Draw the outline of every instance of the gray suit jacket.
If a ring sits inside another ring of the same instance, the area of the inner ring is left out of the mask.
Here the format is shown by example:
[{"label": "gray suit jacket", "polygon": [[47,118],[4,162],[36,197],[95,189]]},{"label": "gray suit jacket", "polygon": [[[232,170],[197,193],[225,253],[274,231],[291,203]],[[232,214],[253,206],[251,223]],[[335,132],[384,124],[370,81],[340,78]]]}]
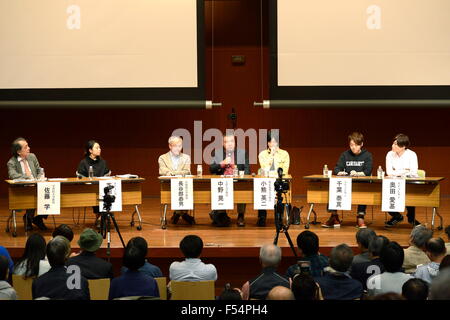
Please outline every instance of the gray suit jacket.
[{"label": "gray suit jacket", "polygon": [[[24,171],[23,173],[22,167],[20,163],[17,158],[17,157],[12,156],[7,163],[8,173],[9,178],[12,179],[28,179]],[[38,175],[38,170],[40,167],[37,157],[32,153],[30,153],[27,158],[28,163],[32,174],[35,179]]]}]

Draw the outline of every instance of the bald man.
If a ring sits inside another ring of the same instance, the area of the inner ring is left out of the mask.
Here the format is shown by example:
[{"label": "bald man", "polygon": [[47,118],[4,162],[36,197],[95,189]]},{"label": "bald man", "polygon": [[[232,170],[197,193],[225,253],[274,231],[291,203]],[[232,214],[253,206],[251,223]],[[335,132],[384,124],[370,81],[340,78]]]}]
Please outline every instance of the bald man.
[{"label": "bald man", "polygon": [[283,286],[277,286],[270,290],[270,291],[267,296],[266,300],[295,300],[294,294],[293,293],[290,289]]}]

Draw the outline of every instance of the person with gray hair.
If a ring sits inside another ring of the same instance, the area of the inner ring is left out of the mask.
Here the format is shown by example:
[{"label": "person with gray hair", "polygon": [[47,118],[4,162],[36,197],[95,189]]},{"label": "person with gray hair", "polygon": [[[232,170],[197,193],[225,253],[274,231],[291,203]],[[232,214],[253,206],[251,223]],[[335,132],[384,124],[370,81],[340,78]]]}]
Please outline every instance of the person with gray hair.
[{"label": "person with gray hair", "polygon": [[284,276],[279,274],[276,270],[281,260],[282,254],[281,248],[273,244],[268,244],[261,247],[259,256],[262,267],[262,273],[244,284],[242,288],[243,296],[243,300],[254,299],[265,300],[271,289],[277,286],[282,286],[288,288],[291,286],[289,279]]},{"label": "person with gray hair", "polygon": [[90,296],[89,287],[87,279],[82,276],[80,268],[75,266],[71,266],[70,269],[65,266],[65,264],[70,254],[70,243],[64,236],[57,236],[48,242],[46,250],[46,254],[51,267],[51,269],[46,273],[34,280],[32,287],[32,295],[33,299],[45,297],[50,299],[67,300],[90,300]]},{"label": "person with gray hair", "polygon": [[406,249],[404,249],[404,258],[403,267],[406,273],[413,274],[416,270],[418,265],[430,263],[430,260],[424,251],[426,243],[433,236],[433,231],[429,229],[422,225],[419,225],[412,229],[409,242],[410,246]]},{"label": "person with gray hair", "polygon": [[330,269],[324,276],[316,278],[315,279],[322,291],[323,296],[325,300],[349,300],[360,299],[363,293],[363,285],[358,281],[350,277],[349,272],[353,259],[353,251],[347,244],[341,244],[332,249],[330,256]]},{"label": "person with gray hair", "polygon": [[430,300],[450,300],[450,270],[448,267],[447,269],[441,270],[439,274],[436,278],[434,278],[431,284],[429,299]]},{"label": "person with gray hair", "polygon": [[361,253],[353,257],[352,265],[353,264],[354,264],[366,262],[370,262],[368,247],[370,242],[372,238],[376,236],[376,232],[371,229],[367,228],[362,228],[357,231],[356,235],[356,239],[358,246],[359,249]]}]

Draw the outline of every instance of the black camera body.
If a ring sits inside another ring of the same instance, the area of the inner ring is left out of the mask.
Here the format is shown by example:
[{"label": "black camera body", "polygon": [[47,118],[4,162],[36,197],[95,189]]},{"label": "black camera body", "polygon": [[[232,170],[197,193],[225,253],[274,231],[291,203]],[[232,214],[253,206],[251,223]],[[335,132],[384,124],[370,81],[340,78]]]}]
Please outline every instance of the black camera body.
[{"label": "black camera body", "polygon": [[103,205],[103,209],[107,211],[110,211],[112,203],[114,203],[115,199],[115,196],[110,194],[111,190],[115,189],[113,185],[108,185],[104,188]]},{"label": "black camera body", "polygon": [[289,189],[289,185],[288,181],[282,179],[283,174],[283,170],[282,168],[278,168],[278,177],[275,182],[274,184],[275,192],[280,193],[286,193]]}]

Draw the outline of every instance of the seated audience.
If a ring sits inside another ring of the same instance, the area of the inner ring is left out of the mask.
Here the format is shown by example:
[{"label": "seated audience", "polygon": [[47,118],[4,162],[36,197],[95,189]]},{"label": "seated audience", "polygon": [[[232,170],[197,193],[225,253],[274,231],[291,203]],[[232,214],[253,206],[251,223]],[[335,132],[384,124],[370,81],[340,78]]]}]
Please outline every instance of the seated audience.
[{"label": "seated audience", "polygon": [[441,271],[440,271],[439,275],[434,278],[431,284],[430,291],[429,300],[450,300],[450,269],[448,268],[447,268]]},{"label": "seated audience", "polygon": [[[70,243],[64,236],[57,236],[49,241],[47,245],[46,252],[47,258],[51,266],[50,270],[41,276],[35,279],[32,285],[32,295],[33,299],[45,297],[50,299],[73,300],[90,300],[90,295],[89,288],[87,279],[80,274],[78,280],[74,278],[74,272],[67,269],[65,265],[67,259],[70,253]],[[73,284],[72,288],[67,284]]]},{"label": "seated audience", "polygon": [[353,253],[351,248],[345,244],[341,244],[332,249],[330,256],[330,268],[328,272],[326,272],[324,276],[315,278],[315,280],[319,285],[325,300],[345,300],[360,299],[363,293],[363,288],[360,282],[350,277],[349,272],[353,258]]},{"label": "seated audience", "polygon": [[385,270],[380,258],[380,253],[389,242],[387,238],[383,236],[376,236],[369,242],[369,257],[370,261],[361,263],[353,264],[351,270],[350,276],[354,279],[360,281],[363,286],[363,290],[367,290],[367,279],[375,273],[379,274],[385,271]]},{"label": "seated audience", "polygon": [[444,240],[441,238],[433,238],[427,241],[425,248],[426,248],[426,253],[429,258],[431,262],[427,264],[422,265],[418,265],[414,277],[426,281],[427,283],[431,283],[432,279],[438,275],[440,264],[446,255],[446,249]]},{"label": "seated audience", "polygon": [[371,229],[367,228],[363,228],[358,230],[356,234],[356,239],[358,246],[358,248],[361,253],[353,257],[353,260],[352,265],[354,264],[366,262],[370,262],[369,253],[368,247],[371,239],[376,236],[376,233]]},{"label": "seated audience", "polygon": [[269,244],[261,247],[259,257],[262,268],[262,273],[244,284],[242,288],[243,296],[243,300],[254,299],[264,300],[271,289],[277,286],[283,286],[290,289],[290,282],[288,278],[279,274],[276,270],[281,260],[282,255],[281,248],[273,244]]},{"label": "seated audience", "polygon": [[292,280],[292,291],[296,300],[312,301],[313,300],[323,300],[322,294],[319,285],[315,282],[313,277],[309,274],[303,274],[299,273],[294,276]]},{"label": "seated audience", "polygon": [[[300,261],[310,261],[311,276],[316,277],[323,275],[323,269],[329,265],[327,257],[319,253],[319,239],[317,235],[313,232],[309,231],[302,231],[297,237],[297,244],[300,255]],[[300,272],[300,268],[298,264],[294,264],[287,269],[286,276],[292,279],[295,274]]]},{"label": "seated audience", "polygon": [[205,264],[200,258],[203,247],[203,242],[201,238],[195,235],[188,235],[183,238],[180,243],[180,248],[185,258],[185,260],[181,262],[173,262],[169,268],[169,276],[171,281],[192,281],[217,280],[217,271],[215,266],[211,264]]},{"label": "seated audience", "polygon": [[446,227],[445,230],[445,234],[446,232],[448,242],[444,245],[446,245],[447,252],[450,253],[450,225]]},{"label": "seated audience", "polygon": [[87,279],[94,279],[113,278],[113,268],[112,264],[96,256],[96,252],[101,246],[103,239],[99,233],[87,227],[80,235],[78,243],[82,251],[79,255],[72,257],[67,261],[67,265],[77,265],[81,270],[82,275]]},{"label": "seated audience", "polygon": [[17,262],[14,270],[14,274],[23,276],[25,278],[32,278],[40,276],[45,273],[49,271],[51,267],[49,263],[46,258],[46,242],[43,236],[37,233],[34,233],[29,236],[26,243],[24,252],[21,258]]},{"label": "seated audience", "polygon": [[52,234],[53,239],[54,238],[59,235],[62,236],[66,237],[71,243],[74,237],[74,234],[71,228],[66,224],[62,224],[57,227],[54,230]]},{"label": "seated audience", "polygon": [[372,275],[367,281],[368,294],[372,296],[390,292],[401,294],[403,284],[407,281],[412,278],[411,275],[402,272],[402,268],[404,257],[404,252],[400,245],[396,242],[390,242],[381,252],[380,259],[385,269],[384,273]]},{"label": "seated audience", "polygon": [[1,246],[0,247],[0,256],[3,256],[7,258],[8,264],[9,274],[12,274],[14,270],[14,263],[8,251],[5,247]]},{"label": "seated audience", "polygon": [[[147,258],[145,262],[144,266],[143,266],[138,270],[143,273],[154,278],[163,277],[163,275],[159,267],[156,266],[148,262]],[[134,243],[132,244],[138,247],[145,253],[145,257],[147,257],[148,251],[148,246],[147,242],[144,238],[140,237],[135,237],[128,241]],[[128,270],[124,265],[121,269],[122,274]]]},{"label": "seated audience", "polygon": [[402,293],[403,297],[407,300],[427,300],[429,292],[429,284],[421,279],[414,279],[414,278],[405,282],[402,287]]},{"label": "seated audience", "polygon": [[450,267],[450,256],[448,253],[443,259],[441,263],[440,262],[439,271],[440,271],[446,268]]},{"label": "seated audience", "polygon": [[16,292],[12,286],[7,282],[7,280],[9,276],[9,263],[8,259],[4,256],[0,254],[0,300],[17,300],[17,296]]},{"label": "seated audience", "polygon": [[403,267],[406,273],[413,273],[416,271],[417,265],[429,263],[430,261],[424,251],[426,242],[432,237],[432,230],[428,229],[422,225],[414,227],[411,233],[409,242],[410,246],[404,250],[404,258]]},{"label": "seated audience", "polygon": [[139,271],[139,270],[145,263],[145,253],[140,246],[136,246],[133,242],[128,242],[123,258],[123,264],[128,270],[119,277],[113,279],[110,286],[109,297],[110,300],[118,298],[135,296],[154,297],[160,297],[158,286],[155,279]]},{"label": "seated audience", "polygon": [[238,288],[231,288],[231,284],[227,283],[224,290],[218,298],[218,300],[242,300],[242,291]]},{"label": "seated audience", "polygon": [[295,300],[294,294],[293,293],[290,289],[283,286],[276,286],[270,290],[266,298],[266,300]]}]

